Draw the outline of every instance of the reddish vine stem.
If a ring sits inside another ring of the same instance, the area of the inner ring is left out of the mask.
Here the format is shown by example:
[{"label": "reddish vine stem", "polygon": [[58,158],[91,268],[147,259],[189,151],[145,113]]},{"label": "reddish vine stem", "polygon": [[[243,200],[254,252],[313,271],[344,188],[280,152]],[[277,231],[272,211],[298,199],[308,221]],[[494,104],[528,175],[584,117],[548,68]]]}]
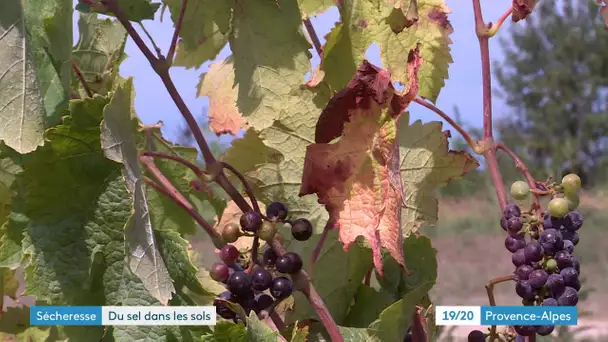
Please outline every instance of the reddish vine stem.
[{"label": "reddish vine stem", "polygon": [[370,267],[366,273],[365,276],[363,283],[364,285],[369,286],[370,286],[371,276],[374,268],[372,267]]},{"label": "reddish vine stem", "polygon": [[511,15],[513,11],[513,7],[511,6],[508,10],[503,13],[496,22],[492,24],[489,31],[489,35],[490,37],[494,35],[498,30],[507,18]]},{"label": "reddish vine stem", "polygon": [[333,226],[333,224],[330,219],[326,224],[319,240],[313,251],[311,259],[311,270],[315,265],[321,250],[327,237],[327,235]]},{"label": "reddish vine stem", "polygon": [[316,51],[321,58],[322,58],[323,54],[323,49],[318,36],[310,19],[311,18],[307,18],[303,20],[304,25],[311,40]]},{"label": "reddish vine stem", "polygon": [[427,108],[431,110],[440,116],[459,132],[471,148],[475,151],[478,147],[476,142],[467,131],[448,115],[433,104],[422,99],[417,97],[412,101]]},{"label": "reddish vine stem", "polygon": [[[526,166],[520,158],[510,149],[502,143],[497,143],[495,148],[502,150],[510,156],[514,161],[516,166],[521,172],[526,179],[529,186],[531,190],[537,190],[536,185],[537,182],[535,180]],[[534,197],[534,202],[533,207],[540,210],[540,204],[539,195],[536,193],[531,191]]]},{"label": "reddish vine stem", "polygon": [[148,151],[139,152],[141,156],[171,160],[175,161],[187,167],[195,173],[199,177],[203,175],[203,171],[198,166],[179,156],[160,152]]},{"label": "reddish vine stem", "polygon": [[75,61],[73,59],[72,61],[72,67],[79,81],[83,87],[88,96],[89,97],[93,97],[94,94],[86,81],[82,72]]},{"label": "reddish vine stem", "polygon": [[[516,281],[515,275],[507,275],[490,280],[486,286],[486,290],[490,305],[491,306],[496,306],[496,303],[493,290],[495,285],[505,282],[510,281]],[[496,335],[496,326],[492,324],[490,332],[490,337],[495,339]]]},{"label": "reddish vine stem", "polygon": [[216,231],[197,211],[190,202],[186,200],[183,196],[164,175],[156,165],[151,157],[140,157],[140,162],[153,176],[160,184],[156,183],[150,179],[146,177],[146,183],[151,186],[156,190],[170,199],[189,213],[189,214],[209,235],[216,248],[220,249],[225,244],[220,236]]},{"label": "reddish vine stem", "polygon": [[[200,149],[207,166],[213,165],[218,162],[213,155],[194,117],[186,105],[176,88],[169,73],[169,66],[166,60],[160,60],[155,57],[132,26],[123,12],[118,6],[116,0],[102,0],[103,7],[114,14],[125,28],[129,35],[148,60],[153,69],[158,74],[175,104],[187,123]],[[293,276],[294,282],[302,284],[302,291],[315,309],[333,342],[342,342],[343,338],[336,323],[324,303],[322,299],[312,284],[310,278],[303,270]],[[242,212],[251,211],[251,206],[228,179],[223,172],[220,172],[215,180],[218,185],[229,195]],[[272,242],[273,249],[280,255],[284,254],[285,250],[280,242],[275,238]],[[188,210],[186,206],[193,207],[184,197],[184,202],[180,202],[183,208],[187,210],[193,218],[200,217],[196,211]],[[219,235],[212,229],[205,229],[212,238]],[[223,240],[219,239],[221,243],[218,248],[223,247]],[[157,167],[159,175],[164,177]],[[80,0],[91,2],[90,0]]]},{"label": "reddish vine stem", "polygon": [[180,11],[179,16],[175,24],[174,32],[168,53],[166,58],[169,63],[172,63],[174,56],[179,35],[187,6],[188,0],[182,0],[182,5]]},{"label": "reddish vine stem", "polygon": [[413,316],[411,328],[412,334],[412,338],[414,342],[429,342],[429,336],[427,330],[425,318],[421,315],[421,311],[425,308],[417,306]]},{"label": "reddish vine stem", "polygon": [[247,194],[251,201],[254,210],[259,213],[261,214],[261,209],[260,211],[259,205],[255,197],[254,192],[249,183],[245,178],[243,174],[242,174],[235,168],[231,165],[227,163],[221,161],[222,167],[227,169],[232,173],[240,180],[244,187]]}]

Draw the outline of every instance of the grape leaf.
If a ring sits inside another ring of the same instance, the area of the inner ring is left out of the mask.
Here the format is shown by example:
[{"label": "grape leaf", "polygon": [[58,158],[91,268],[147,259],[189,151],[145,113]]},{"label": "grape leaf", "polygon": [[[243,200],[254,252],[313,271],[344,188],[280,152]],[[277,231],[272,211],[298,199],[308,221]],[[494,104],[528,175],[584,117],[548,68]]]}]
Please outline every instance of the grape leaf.
[{"label": "grape leaf", "polygon": [[15,270],[10,269],[2,267],[0,270],[0,304],[4,309],[4,296],[7,296],[13,299],[16,299],[18,287],[19,287],[19,282],[15,275]]},{"label": "grape leaf", "polygon": [[209,128],[218,135],[228,133],[232,135],[237,135],[242,127],[244,128],[244,120],[236,105],[236,92],[238,92],[238,84],[233,92],[232,89],[234,86],[234,69],[231,57],[227,59],[215,63],[210,66],[209,71],[201,76],[198,88],[198,97],[209,96]]},{"label": "grape leaf", "polygon": [[209,336],[204,336],[203,339],[204,342],[246,342],[246,330],[245,326],[241,323],[235,324],[231,322],[223,321],[218,321],[214,328],[213,334]]},{"label": "grape leaf", "polygon": [[331,7],[335,5],[334,0],[298,0],[298,4],[303,15],[303,17],[312,17],[324,12]]},{"label": "grape leaf", "polygon": [[243,10],[235,11],[232,32],[230,36],[230,46],[234,56],[235,79],[238,86],[238,95],[237,102],[239,109],[250,125],[258,131],[269,127],[279,118],[301,112],[300,95],[296,87],[304,82],[304,74],[311,71],[309,43],[303,34],[300,14],[296,1],[280,0],[276,2],[264,0],[250,0],[241,2]]},{"label": "grape leaf", "polygon": [[230,147],[221,158],[222,161],[231,165],[242,172],[246,172],[254,169],[258,166],[275,161],[280,162],[282,156],[278,151],[268,148],[264,143],[264,142],[254,130],[251,128],[247,130],[242,138],[234,140]]},{"label": "grape leaf", "polygon": [[33,327],[29,325],[30,317],[30,309],[26,306],[18,308],[12,307],[8,307],[0,319],[0,339],[7,342],[14,341],[45,341],[49,338],[52,338],[52,333],[57,328],[53,327],[35,326]]},{"label": "grape leaf", "polygon": [[364,236],[370,244],[373,251],[375,268],[382,275],[381,248],[386,248],[389,252],[401,265],[405,266],[401,246],[401,229],[399,224],[400,192],[390,183],[388,163],[392,156],[396,129],[396,125],[392,117],[399,115],[408,103],[408,98],[395,94],[388,73],[364,61],[346,89],[334,96],[319,119],[316,135],[316,141],[329,141],[335,137],[342,135],[339,141],[333,144],[323,143],[311,144],[307,148],[300,195],[316,193],[319,197],[319,202],[324,204],[330,214],[330,219],[340,230],[340,239],[344,244],[344,248],[348,249],[358,236]]},{"label": "grape leaf", "polygon": [[381,341],[402,341],[404,338],[411,323],[411,320],[416,309],[416,307],[434,286],[435,282],[426,282],[421,284],[416,288],[406,294],[403,298],[391,305],[382,312],[377,320],[370,324],[367,330],[370,336],[374,337]]},{"label": "grape leaf", "polygon": [[393,294],[396,298],[400,298],[424,283],[431,282],[435,282],[437,277],[437,262],[436,255],[437,251],[432,247],[430,239],[423,236],[416,236],[413,234],[404,240],[403,245],[404,257],[408,264],[409,275],[403,271],[398,263],[387,254],[383,259],[383,265],[386,273],[384,277],[376,277],[382,289]]},{"label": "grape leaf", "polygon": [[452,151],[448,149],[448,142],[449,132],[442,132],[442,122],[431,122],[424,124],[419,120],[410,125],[408,115],[402,115],[398,123],[399,167],[401,178],[404,183],[403,188],[405,195],[400,217],[401,226],[404,234],[406,236],[417,230],[423,222],[433,224],[437,221],[438,203],[434,190],[438,187],[444,186],[448,181],[462,177],[463,175],[476,169],[479,165],[478,161],[466,152]]},{"label": "grape leaf", "polygon": [[[96,13],[85,14],[81,12],[78,24],[79,39],[73,49],[74,61],[82,72],[85,80],[90,89],[94,92],[103,95],[110,91],[114,80],[118,71],[118,65],[127,57],[124,53],[127,37],[127,33],[121,23],[116,20],[104,19],[99,19]],[[72,82],[80,89],[82,86],[77,79]],[[81,88],[80,92],[83,96],[86,95]]]},{"label": "grape leaf", "polygon": [[[154,3],[149,0],[117,0],[117,7],[121,9],[121,10],[129,21],[140,22],[144,20],[153,20],[156,12],[161,5],[161,3]],[[110,16],[114,16],[114,14],[100,9],[96,7],[81,7],[76,8],[84,13],[91,11]]]},{"label": "grape leaf", "polygon": [[[214,59],[228,41],[228,34],[230,27],[232,1],[198,0],[198,1],[188,1],[180,32],[180,41],[178,42],[177,51],[173,64],[175,66],[182,66],[188,68],[198,68],[206,61]],[[164,4],[168,6],[174,23],[178,20],[183,0],[163,0]]]},{"label": "grape leaf", "polygon": [[344,321],[342,324],[349,327],[365,328],[375,320],[383,310],[394,302],[394,297],[383,289],[379,291],[369,286],[360,284],[358,289],[354,297],[354,303]]},{"label": "grape leaf", "polygon": [[393,32],[389,18],[399,0],[394,0],[383,2],[374,2],[362,0],[344,0],[340,9],[342,21],[333,28],[326,38],[322,66],[325,73],[325,81],[329,83],[333,89],[343,89],[365,57],[368,47],[373,43],[377,43],[380,48],[382,64],[392,75],[393,79],[407,85],[409,80],[406,68],[408,52],[421,43],[421,55],[426,62],[420,70],[420,95],[435,102],[448,76],[448,65],[453,62],[449,47],[451,40],[448,36],[454,31],[447,18],[449,11],[443,0],[417,0],[418,20],[408,28],[399,33]]},{"label": "grape leaf", "polygon": [[[372,265],[370,249],[363,247],[360,240],[346,252],[338,238],[338,231],[332,230],[327,233],[326,239],[320,252],[314,269],[310,270],[310,264],[305,262],[304,266],[311,275],[312,283],[320,295],[335,321],[339,324],[344,320],[359,285]],[[301,321],[319,318],[307,299],[300,292],[295,292],[294,295],[296,311],[287,313],[288,322]],[[321,235],[314,235],[304,244],[297,242],[285,231],[287,249],[299,254],[303,260],[310,260]]]},{"label": "grape leaf", "polygon": [[[380,340],[372,337],[368,333],[366,328],[354,328],[341,326],[337,326],[340,332],[345,341],[354,342],[384,342]],[[321,323],[313,323],[310,327],[309,341],[322,342],[332,342],[326,330]]]},{"label": "grape leaf", "polygon": [[259,320],[256,314],[252,311],[247,319],[246,340],[249,342],[274,342],[281,341],[277,333],[270,329],[270,327]]},{"label": "grape leaf", "polygon": [[0,76],[0,134],[0,138],[11,148],[20,153],[29,153],[45,143],[43,138],[45,126],[54,125],[67,106],[71,74],[72,21],[71,12],[72,0],[36,0],[25,2],[18,0],[5,0],[0,3]]},{"label": "grape leaf", "polygon": [[292,336],[291,337],[290,342],[308,342],[309,328],[307,325],[301,328],[298,328],[297,323],[292,332]]},{"label": "grape leaf", "polygon": [[134,210],[133,218],[129,222],[125,228],[125,237],[127,246],[129,250],[128,262],[131,270],[141,278],[146,288],[161,304],[166,305],[171,297],[175,290],[170,276],[156,244],[150,217],[148,205],[146,201],[146,192],[138,157],[134,133],[137,123],[131,115],[133,90],[132,85],[132,78],[116,88],[110,102],[104,109],[104,118],[101,136],[101,144],[105,155],[110,159],[124,165],[123,172],[129,193],[133,196]]}]

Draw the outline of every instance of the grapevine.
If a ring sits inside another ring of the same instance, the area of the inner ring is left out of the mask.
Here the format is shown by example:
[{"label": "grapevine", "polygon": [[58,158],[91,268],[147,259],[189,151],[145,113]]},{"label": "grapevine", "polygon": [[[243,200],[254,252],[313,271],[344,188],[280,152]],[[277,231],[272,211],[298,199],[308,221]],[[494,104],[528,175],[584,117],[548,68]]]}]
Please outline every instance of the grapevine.
[{"label": "grapevine", "polygon": [[[15,269],[25,268],[25,289],[41,305],[102,306],[174,306],[213,305],[219,318],[215,327],[29,327],[29,308],[11,308],[0,314],[0,330],[23,340],[128,341],[150,336],[159,341],[431,341],[436,338],[434,307],[429,294],[437,279],[436,251],[420,227],[438,221],[435,189],[472,171],[481,165],[470,152],[448,150],[448,136],[439,122],[410,122],[408,107],[413,103],[436,113],[462,136],[476,156],[484,157],[502,213],[500,223],[515,271],[492,280],[485,287],[490,305],[496,305],[493,287],[510,281],[525,306],[576,306],[581,287],[579,262],[574,254],[584,217],[578,210],[581,178],[569,173],[558,182],[535,180],[520,157],[494,138],[489,43],[509,17],[516,23],[532,14],[536,0],[514,1],[495,23],[484,22],[480,0],[472,0],[475,29],[480,45],[483,109],[483,137],[478,141],[435,103],[448,73],[452,30],[444,0],[403,2],[282,0],[162,0],[79,0],[79,41],[72,47],[72,3],[68,0],[30,1],[4,0],[0,5],[0,64],[6,71],[0,75],[0,166],[6,177],[2,199],[5,210],[0,215],[0,277],[3,295],[17,298]],[[196,148],[174,144],[162,138],[161,124],[144,125],[135,114],[133,80],[119,75],[127,40],[134,43],[155,71],[195,140]],[[218,135],[244,132],[221,157],[215,156],[199,124],[176,87],[170,70],[175,67],[197,68],[216,57],[224,46],[229,46],[233,55],[212,64],[197,85],[197,97],[209,97],[209,128]],[[471,330],[468,341],[531,341],[554,332],[554,326],[516,326],[500,332],[493,326],[487,331]],[[145,28],[145,22],[167,8],[175,27],[166,54]],[[192,262],[194,249],[187,239],[201,228],[215,250],[215,258],[198,270]],[[321,43],[311,18],[333,6],[338,6],[341,19]],[[524,177],[510,186],[511,203],[496,160],[499,149],[511,158]],[[363,57],[371,43],[381,44],[383,69]],[[310,70],[311,48],[322,61],[318,68]],[[541,197],[551,198],[544,209]]]}]

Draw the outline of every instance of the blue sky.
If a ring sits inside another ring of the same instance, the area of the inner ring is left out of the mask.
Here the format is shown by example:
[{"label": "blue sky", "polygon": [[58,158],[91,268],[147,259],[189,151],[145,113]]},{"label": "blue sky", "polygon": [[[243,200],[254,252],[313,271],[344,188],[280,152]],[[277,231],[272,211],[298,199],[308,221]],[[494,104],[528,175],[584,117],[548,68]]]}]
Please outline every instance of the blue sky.
[{"label": "blue sky", "polygon": [[[446,0],[448,7],[453,11],[449,16],[453,28],[451,51],[454,61],[449,68],[449,78],[441,92],[437,104],[442,109],[450,114],[454,113],[454,105],[459,107],[462,120],[469,124],[477,126],[482,126],[481,77],[479,47],[474,31],[472,3],[468,0]],[[121,75],[125,77],[133,76],[136,90],[135,109],[143,122],[149,124],[162,120],[165,124],[164,134],[169,140],[175,137],[182,122],[182,118],[157,75],[153,71],[145,58],[130,39],[126,47],[127,58],[121,66]],[[207,62],[198,70],[179,67],[171,67],[171,74],[178,90],[193,113],[199,117],[208,103],[206,98],[196,98],[196,86],[200,76],[212,62]],[[154,21],[145,21],[144,25],[161,48],[166,54],[173,32],[173,24],[167,11],[161,23],[159,10]],[[338,12],[335,7],[311,20],[323,44],[323,36],[328,33],[338,19]],[[510,0],[501,1],[481,0],[486,21],[495,21],[511,4]],[[413,119],[421,119],[426,122],[440,120],[439,116],[413,103],[409,108]],[[502,57],[502,49],[497,37],[489,41],[492,61],[500,61]],[[367,58],[376,65],[381,65],[378,46],[372,46],[368,51]],[[507,111],[502,101],[495,97],[493,104],[495,116]],[[506,30],[513,23],[508,19],[497,36],[505,36]],[[226,47],[217,58],[221,60],[231,53]],[[319,63],[319,57],[313,52],[313,67]],[[75,26],[79,15],[75,12],[74,22]],[[229,141],[231,137],[223,137],[221,141]],[[77,39],[77,32],[75,32],[75,42]]]}]

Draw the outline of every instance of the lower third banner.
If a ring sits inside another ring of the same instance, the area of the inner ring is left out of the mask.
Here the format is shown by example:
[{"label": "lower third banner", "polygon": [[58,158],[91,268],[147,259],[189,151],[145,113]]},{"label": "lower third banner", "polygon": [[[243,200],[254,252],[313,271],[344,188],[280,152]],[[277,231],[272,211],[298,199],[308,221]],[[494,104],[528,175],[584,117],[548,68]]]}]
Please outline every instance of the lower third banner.
[{"label": "lower third banner", "polygon": [[436,325],[468,325],[485,326],[498,325],[502,326],[507,325],[565,325],[570,326],[577,325],[578,319],[578,314],[576,306],[438,306],[436,309]]},{"label": "lower third banner", "polygon": [[214,306],[176,306],[172,307],[160,306],[103,306],[32,306],[30,310],[30,326],[120,326],[133,325],[141,326],[148,325],[170,325],[177,326],[182,325],[187,326],[216,325],[216,311]]}]

